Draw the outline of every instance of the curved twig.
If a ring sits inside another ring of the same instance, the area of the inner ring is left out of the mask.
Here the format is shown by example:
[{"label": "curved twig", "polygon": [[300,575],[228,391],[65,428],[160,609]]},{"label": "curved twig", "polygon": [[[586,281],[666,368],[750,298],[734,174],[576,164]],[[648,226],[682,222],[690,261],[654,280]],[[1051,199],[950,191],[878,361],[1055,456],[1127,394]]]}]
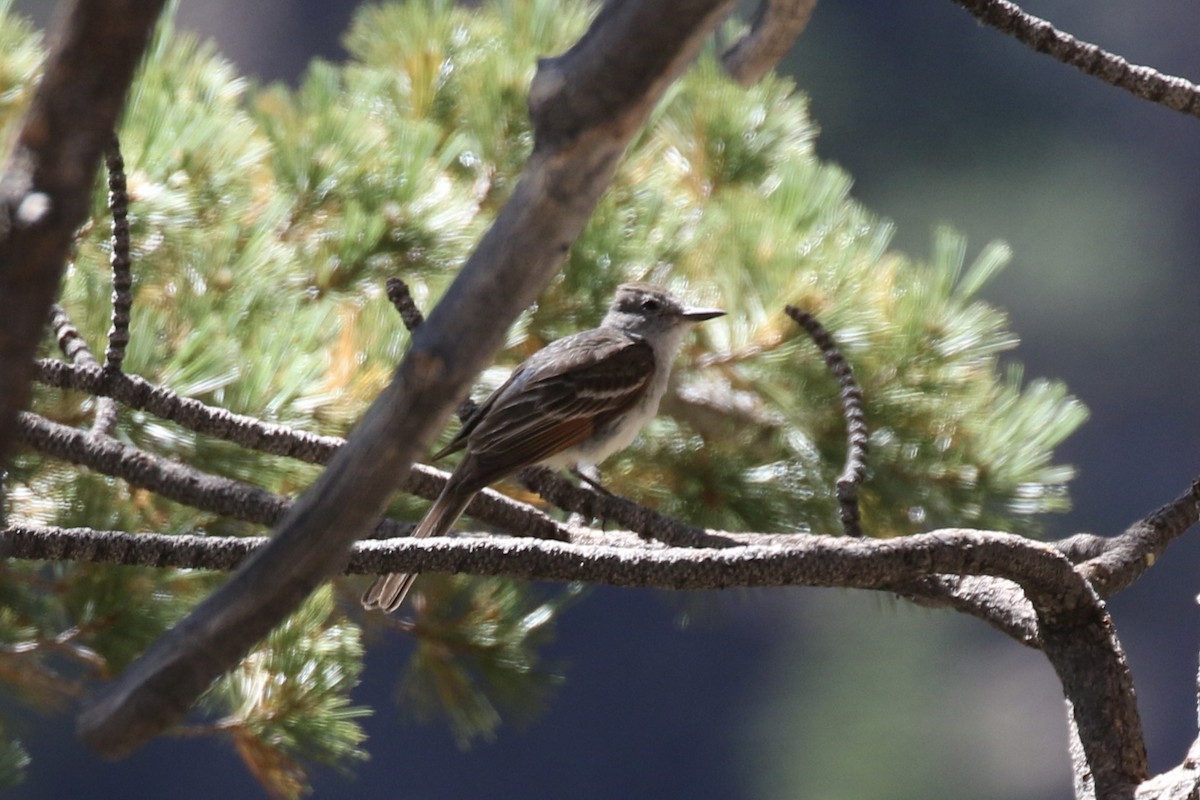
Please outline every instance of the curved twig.
[{"label": "curved twig", "polygon": [[86,367],[98,367],[98,363],[87,343],[62,306],[56,303],[51,305],[49,323],[51,328],[51,332],[64,356],[74,365]]},{"label": "curved twig", "polygon": [[830,371],[838,381],[843,413],[847,427],[847,454],[843,471],[836,481],[836,489],[844,531],[851,536],[862,536],[857,490],[866,475],[869,438],[866,424],[862,391],[854,377],[851,367],[824,326],[812,314],[793,306],[786,306],[785,312],[806,331],[821,351]]},{"label": "curved twig", "polygon": [[1124,89],[1138,97],[1186,114],[1200,117],[1200,86],[1178,77],[1165,75],[1149,67],[1130,64],[1127,60],[1057,29],[1049,22],[1025,12],[1017,5],[1006,0],[953,0],[982,22],[1014,38],[1038,52],[1044,53],[1091,76],[1096,77],[1113,86]]}]

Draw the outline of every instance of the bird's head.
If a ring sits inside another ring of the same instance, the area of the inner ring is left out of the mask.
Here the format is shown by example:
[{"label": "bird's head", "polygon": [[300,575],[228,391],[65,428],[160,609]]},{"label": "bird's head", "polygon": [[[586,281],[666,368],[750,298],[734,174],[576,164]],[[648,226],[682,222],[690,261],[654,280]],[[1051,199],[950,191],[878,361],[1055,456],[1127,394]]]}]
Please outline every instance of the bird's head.
[{"label": "bird's head", "polygon": [[665,289],[647,283],[627,283],[620,286],[603,324],[641,335],[652,335],[656,332],[666,332],[724,315],[725,311],[713,308],[689,307]]}]

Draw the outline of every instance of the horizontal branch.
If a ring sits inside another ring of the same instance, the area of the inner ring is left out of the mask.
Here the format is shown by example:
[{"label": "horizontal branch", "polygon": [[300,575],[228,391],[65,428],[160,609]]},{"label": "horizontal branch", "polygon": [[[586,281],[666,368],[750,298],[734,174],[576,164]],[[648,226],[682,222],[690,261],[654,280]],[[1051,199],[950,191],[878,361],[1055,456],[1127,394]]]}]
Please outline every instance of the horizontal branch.
[{"label": "horizontal branch", "polygon": [[[346,441],[339,437],[318,435],[239,414],[189,398],[137,376],[105,370],[93,365],[73,365],[50,358],[36,361],[36,379],[48,385],[114,399],[131,408],[146,411],[190,430],[264,453],[297,459],[306,463],[326,464]],[[548,517],[493,490],[487,489],[478,494],[467,509],[469,515],[514,534],[550,538],[566,538],[563,529]],[[415,463],[409,473],[400,483],[399,490],[430,500],[437,498],[448,476],[446,472]]]},{"label": "horizontal branch", "polygon": [[15,525],[0,532],[0,551],[5,557],[29,560],[68,561],[180,569],[233,570],[246,556],[266,545],[267,537],[214,537],[186,534],[133,533],[77,527],[61,528]]},{"label": "horizontal branch", "polygon": [[[343,566],[348,573],[415,572],[463,573],[566,582],[580,581],[618,586],[675,589],[788,586],[813,586],[870,589],[946,597],[946,604],[979,616],[1025,643],[1041,645],[1062,681],[1098,788],[1131,785],[1145,775],[1145,753],[1132,682],[1106,610],[1090,586],[1054,547],[1008,534],[954,529],[884,540],[815,536],[772,537],[768,534],[712,534],[772,543],[716,548],[671,547],[654,544],[630,547],[631,533],[587,532],[592,544],[495,537],[372,540],[355,543]],[[0,537],[7,556],[23,558],[84,559],[114,563],[231,569],[266,546],[268,540],[13,527]],[[1025,604],[1003,588],[1008,581],[1020,586],[1037,616],[1033,625]],[[610,537],[621,544],[603,543]]]},{"label": "horizontal branch", "polygon": [[[749,544],[723,548],[704,548],[592,543],[587,544],[492,536],[441,537],[419,540],[407,537],[356,542],[345,568],[346,573],[431,572],[494,575],[566,582],[581,581],[619,586],[688,589],[797,585],[892,590],[895,585],[936,575],[990,575],[1042,587],[1061,586],[1070,565],[1047,546],[1011,534],[963,529],[948,529],[887,540],[867,540],[809,535],[785,538],[784,543]],[[27,559],[72,559],[111,563],[229,570],[268,542],[266,537],[216,537],[13,526],[2,532],[6,556]],[[592,541],[629,541],[632,532],[593,532]],[[773,534],[740,533],[736,535],[760,542],[773,542]]]},{"label": "horizontal branch", "polygon": [[231,479],[205,473],[192,467],[123,444],[112,438],[91,435],[83,431],[53,422],[30,412],[20,412],[17,417],[17,435],[19,440],[42,453],[90,468],[103,474],[120,478],[131,484],[188,506],[235,519],[269,526],[280,518],[289,505],[287,499],[255,486]]},{"label": "horizontal branch", "polygon": [[1057,29],[1049,22],[1025,12],[1017,5],[1006,0],[953,0],[982,22],[1016,39],[1036,51],[1043,53],[1118,88],[1122,88],[1138,97],[1189,115],[1200,117],[1200,86],[1182,78],[1163,74],[1149,67],[1131,64],[1123,58]]}]

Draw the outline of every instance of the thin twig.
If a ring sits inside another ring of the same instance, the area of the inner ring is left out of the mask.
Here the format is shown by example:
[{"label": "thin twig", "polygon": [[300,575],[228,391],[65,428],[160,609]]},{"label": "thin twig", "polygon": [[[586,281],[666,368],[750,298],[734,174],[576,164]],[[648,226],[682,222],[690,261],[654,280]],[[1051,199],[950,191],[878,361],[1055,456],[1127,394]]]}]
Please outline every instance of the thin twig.
[{"label": "thin twig", "polygon": [[[185,505],[230,518],[269,526],[275,523],[291,506],[290,500],[256,486],[203,472],[185,464],[165,459],[106,437],[94,437],[76,429],[53,422],[30,412],[21,412],[18,416],[18,435],[20,440],[42,453],[96,470]],[[391,520],[381,520],[376,532],[388,538],[406,533],[410,526]]]},{"label": "thin twig", "polygon": [[400,315],[407,330],[413,333],[424,321],[424,316],[416,304],[405,281],[396,275],[387,279],[385,284],[387,297]]},{"label": "thin twig", "polygon": [[112,371],[120,371],[129,340],[132,302],[132,279],[130,249],[130,231],[128,219],[128,199],[124,160],[121,153],[119,139],[114,131],[105,158],[109,188],[108,207],[112,215],[111,242],[112,253],[110,260],[113,274],[112,317],[105,357],[105,368]]},{"label": "thin twig", "polygon": [[[45,419],[29,412],[21,412],[18,421],[18,435],[26,444],[48,455],[85,466],[195,508],[235,519],[266,525],[275,524],[292,506],[291,501],[250,484],[206,473],[191,467],[109,439],[97,440],[80,431]],[[517,536],[531,536],[564,540],[569,537],[566,530],[534,508],[493,492],[476,498],[469,507],[480,518],[487,518]],[[412,470],[404,485],[417,496],[436,497],[445,481],[445,473],[426,467]],[[372,535],[379,538],[390,538],[407,534],[413,525],[384,519],[373,528]],[[109,380],[129,380],[128,376],[105,374]],[[312,437],[318,439],[334,439],[330,437]]]},{"label": "thin twig", "polygon": [[721,547],[732,546],[736,543],[718,533],[713,533],[617,495],[578,487],[559,474],[545,467],[530,467],[520,472],[517,477],[522,484],[562,510],[581,515],[584,519],[614,522],[627,528],[643,538],[652,538],[674,546],[703,547]]},{"label": "thin twig", "polygon": [[64,308],[56,303],[50,306],[50,322],[51,332],[57,343],[60,350],[72,364],[78,366],[95,368],[99,366],[87,343],[71,320]]},{"label": "thin twig", "polygon": [[[392,276],[386,280],[386,294],[401,317],[406,328],[411,334],[424,322],[424,316],[415,301],[406,282],[398,276]],[[477,405],[468,395],[454,412],[461,422],[464,422],[477,411]]]},{"label": "thin twig", "polygon": [[[50,322],[52,332],[62,353],[71,361],[72,365],[87,368],[98,369],[99,365],[83,337],[74,325],[63,307],[56,303],[51,305]],[[91,431],[93,435],[110,435],[115,428],[118,411],[117,404],[112,398],[96,396],[95,411]]]},{"label": "thin twig", "polygon": [[1127,90],[1138,97],[1193,116],[1200,116],[1200,86],[1182,78],[1163,74],[1149,67],[1130,64],[1127,60],[1057,29],[1049,22],[1025,12],[1017,5],[1006,0],[953,0],[982,22],[1016,39],[1036,51],[1047,54],[1061,62],[1075,67],[1086,74],[1100,79],[1113,86]]},{"label": "thin twig", "polygon": [[847,428],[847,451],[844,469],[835,483],[842,523],[847,536],[862,536],[861,519],[858,502],[858,487],[866,476],[869,436],[866,424],[862,391],[854,377],[851,367],[824,326],[810,313],[793,306],[787,306],[785,312],[806,331],[822,352],[829,370],[838,381],[843,414]]}]

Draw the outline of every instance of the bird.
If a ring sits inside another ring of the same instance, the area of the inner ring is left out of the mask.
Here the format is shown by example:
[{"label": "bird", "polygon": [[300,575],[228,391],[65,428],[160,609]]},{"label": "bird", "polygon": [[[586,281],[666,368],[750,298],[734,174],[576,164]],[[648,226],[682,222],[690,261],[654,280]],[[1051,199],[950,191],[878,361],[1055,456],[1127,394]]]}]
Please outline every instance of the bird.
[{"label": "bird", "polygon": [[[533,353],[468,417],[452,440],[431,458],[435,461],[463,449],[465,453],[438,497],[412,533],[415,538],[442,535],[450,529],[477,493],[490,484],[533,464],[558,469],[589,469],[628,446],[657,411],[668,384],[671,368],[686,332],[693,324],[725,315],[723,309],[688,307],[668,290],[643,282],[620,284],[608,312],[598,327],[561,338]],[[400,607],[418,575],[397,573],[379,576],[361,597],[363,607],[391,613]]]}]

